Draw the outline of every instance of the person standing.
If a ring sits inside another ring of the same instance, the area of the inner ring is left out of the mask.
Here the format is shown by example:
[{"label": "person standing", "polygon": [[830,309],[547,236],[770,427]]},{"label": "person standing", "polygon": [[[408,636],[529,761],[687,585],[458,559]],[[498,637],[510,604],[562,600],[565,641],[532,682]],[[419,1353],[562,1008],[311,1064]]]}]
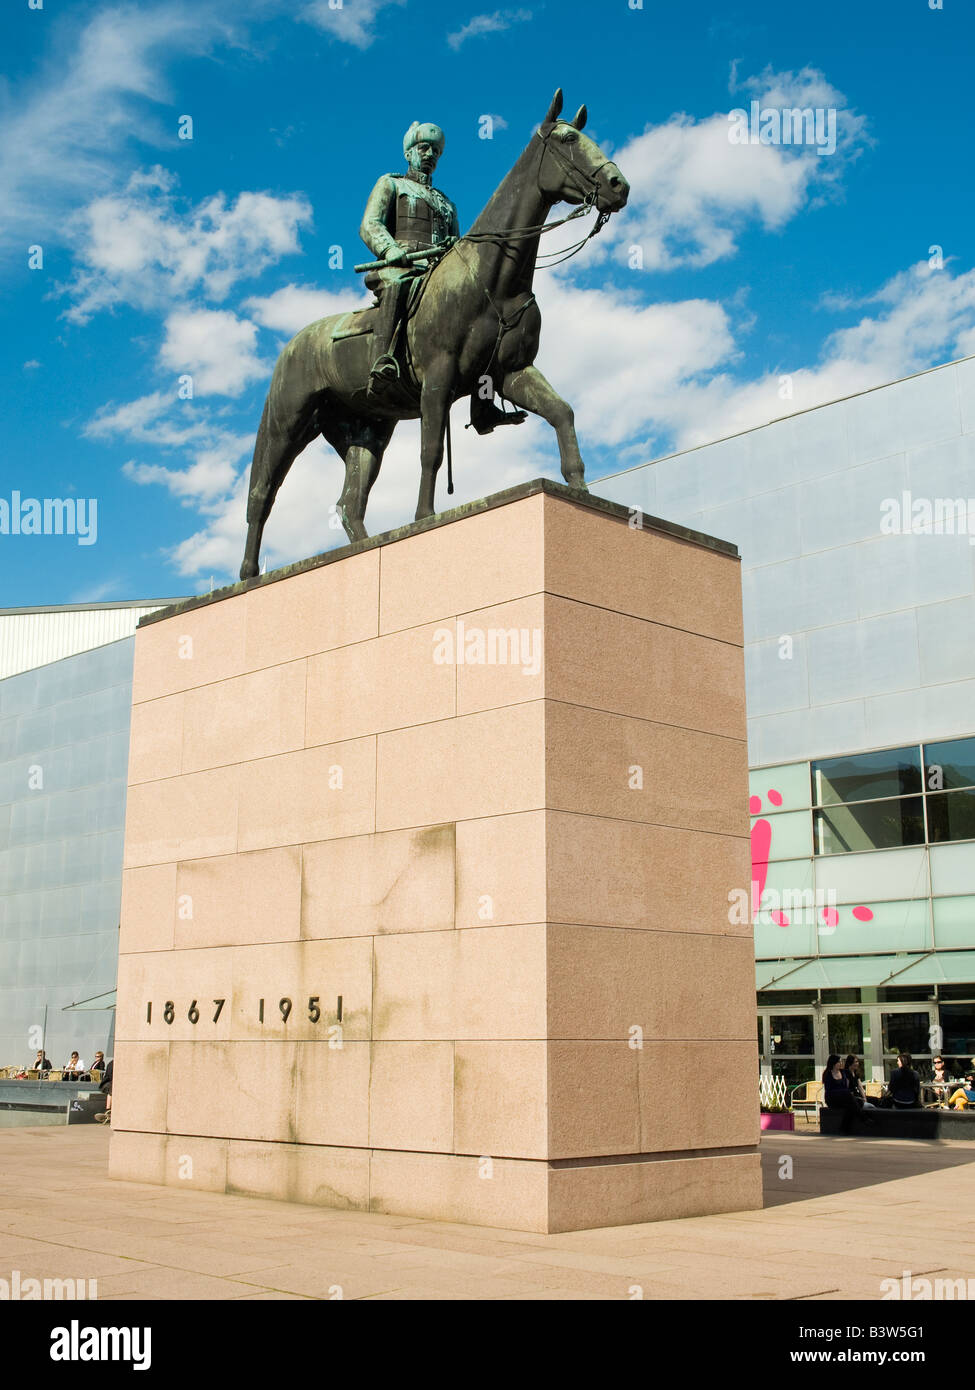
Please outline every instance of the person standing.
[{"label": "person standing", "polygon": [[111,1123],[112,1092],[113,1064],[114,1058],[108,1062],[103,1080],[100,1085],[101,1092],[106,1095],[106,1110],[95,1115],[94,1118],[96,1123]]}]

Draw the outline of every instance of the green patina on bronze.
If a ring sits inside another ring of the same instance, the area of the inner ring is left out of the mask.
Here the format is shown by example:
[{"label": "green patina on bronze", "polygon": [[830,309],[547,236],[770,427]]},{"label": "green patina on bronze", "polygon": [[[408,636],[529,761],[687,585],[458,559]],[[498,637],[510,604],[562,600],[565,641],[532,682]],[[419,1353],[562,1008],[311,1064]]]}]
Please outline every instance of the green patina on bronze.
[{"label": "green patina on bronze", "polygon": [[[573,487],[583,487],[585,474],[570,408],[534,366],[542,320],[532,288],[540,240],[550,209],[561,202],[598,214],[592,232],[626,204],[629,187],[621,172],[583,132],[587,113],[582,106],[571,122],[560,120],[562,93],[557,92],[539,128],[468,233],[458,237],[456,208],[430,181],[445,142],[439,127],[413,124],[404,139],[407,174],[382,176],[371,194],[360,234],[382,263],[368,283],[379,293],[379,308],[327,317],[303,329],[283,350],[276,364],[258,433],[250,475],[247,540],[240,578],[257,576],[262,533],[278,491],[296,457],[316,438],[323,435],[345,462],[345,479],[337,510],[351,541],[366,539],[364,519],[369,493],[398,420],[421,419],[421,475],[416,520],[434,516],[436,477],[442,461],[450,404],[470,396],[472,424],[483,435],[501,424],[518,423],[529,410],[547,420],[557,432],[563,478]],[[496,395],[522,409],[506,413],[493,403]],[[417,250],[431,256],[415,260]]]}]

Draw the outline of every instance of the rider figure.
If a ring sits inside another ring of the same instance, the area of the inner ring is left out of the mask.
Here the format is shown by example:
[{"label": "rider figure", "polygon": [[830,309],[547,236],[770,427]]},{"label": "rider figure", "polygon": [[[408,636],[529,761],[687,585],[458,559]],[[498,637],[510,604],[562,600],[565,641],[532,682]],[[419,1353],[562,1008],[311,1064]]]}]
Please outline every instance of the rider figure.
[{"label": "rider figure", "polygon": [[[381,399],[385,383],[395,382],[400,375],[393,348],[411,282],[430,268],[429,260],[407,261],[407,253],[452,244],[459,236],[458,214],[454,203],[432,184],[432,176],[445,145],[445,134],[436,124],[413,122],[404,136],[403,147],[408,166],[406,174],[383,174],[368,199],[359,234],[377,258],[385,261],[385,267],[377,273],[382,287],[377,289],[380,303],[373,332],[375,357],[369,380],[369,394]],[[491,401],[472,396],[472,420],[478,433],[488,433],[498,423],[519,423],[524,417],[524,412],[506,413],[496,408]]]},{"label": "rider figure", "polygon": [[457,238],[459,229],[456,206],[432,184],[432,175],[445,144],[445,136],[437,125],[413,123],[404,137],[403,146],[409,168],[405,175],[385,174],[378,181],[369,198],[360,229],[362,240],[387,267],[378,272],[382,284],[380,305],[374,330],[376,358],[370,376],[370,386],[381,386],[383,380],[395,380],[400,374],[391,349],[411,281],[427,269],[429,262],[407,262],[407,252],[434,247]]}]

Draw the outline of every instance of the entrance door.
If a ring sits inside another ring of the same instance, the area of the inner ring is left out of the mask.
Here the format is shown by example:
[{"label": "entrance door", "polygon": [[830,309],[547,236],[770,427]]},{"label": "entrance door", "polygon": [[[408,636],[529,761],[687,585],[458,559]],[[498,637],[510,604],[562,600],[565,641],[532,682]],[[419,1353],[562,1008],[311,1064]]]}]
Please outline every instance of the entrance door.
[{"label": "entrance door", "polygon": [[[851,1054],[863,1059],[865,1044],[869,1048],[869,1015],[843,1007],[839,1008],[829,1007],[825,1011],[826,1015],[824,1041],[827,1054],[837,1054],[844,1059]],[[825,1067],[826,1057],[824,1056],[821,1063]]]},{"label": "entrance door", "polygon": [[783,1076],[790,1087],[815,1078],[815,1034],[813,1013],[800,1011],[777,1013],[770,1010],[768,1014],[768,1052],[769,1070],[773,1076]]}]

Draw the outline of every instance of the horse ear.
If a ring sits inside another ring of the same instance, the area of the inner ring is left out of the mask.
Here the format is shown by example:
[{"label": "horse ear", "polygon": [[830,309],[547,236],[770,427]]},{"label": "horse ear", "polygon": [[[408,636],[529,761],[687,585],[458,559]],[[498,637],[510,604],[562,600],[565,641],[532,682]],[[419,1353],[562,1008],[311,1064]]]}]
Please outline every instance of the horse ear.
[{"label": "horse ear", "polygon": [[576,129],[581,131],[584,127],[587,121],[588,115],[586,106],[583,103],[580,107],[571,123]]},{"label": "horse ear", "polygon": [[560,87],[555,93],[547,113],[542,123],[543,125],[552,123],[556,121],[562,109],[563,103],[563,93]]}]

